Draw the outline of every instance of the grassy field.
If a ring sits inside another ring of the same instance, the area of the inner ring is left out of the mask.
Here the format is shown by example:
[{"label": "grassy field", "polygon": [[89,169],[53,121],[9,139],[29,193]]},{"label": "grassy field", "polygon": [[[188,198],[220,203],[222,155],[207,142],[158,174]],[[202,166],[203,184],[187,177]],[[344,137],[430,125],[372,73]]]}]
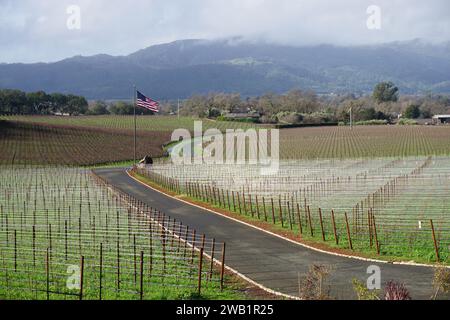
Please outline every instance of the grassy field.
[{"label": "grassy field", "polygon": [[[111,190],[84,170],[61,168],[29,168],[9,167],[0,169],[0,299],[56,299],[61,300],[70,299],[121,299],[134,300],[147,299],[244,299],[240,284],[226,275],[224,281],[224,290],[220,289],[220,269],[215,267],[204,257],[200,268],[198,248],[203,247],[208,254],[220,257],[221,244],[216,242],[214,247],[210,238],[203,241],[200,235],[194,237],[189,234],[187,240],[196,246],[195,250],[177,236],[184,232],[180,225],[126,197]],[[198,290],[200,273],[202,280],[200,294]]]}]

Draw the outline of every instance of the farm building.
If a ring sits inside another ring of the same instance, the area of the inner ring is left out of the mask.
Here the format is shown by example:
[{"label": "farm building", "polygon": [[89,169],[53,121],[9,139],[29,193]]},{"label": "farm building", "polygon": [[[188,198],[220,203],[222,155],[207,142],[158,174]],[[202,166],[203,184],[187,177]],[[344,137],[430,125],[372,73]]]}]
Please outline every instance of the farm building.
[{"label": "farm building", "polygon": [[433,118],[433,123],[436,124],[450,124],[450,115],[435,115]]},{"label": "farm building", "polygon": [[261,115],[260,114],[255,112],[250,112],[252,113],[228,113],[223,115],[225,119],[230,120],[243,120],[248,119],[257,120],[259,119]]}]

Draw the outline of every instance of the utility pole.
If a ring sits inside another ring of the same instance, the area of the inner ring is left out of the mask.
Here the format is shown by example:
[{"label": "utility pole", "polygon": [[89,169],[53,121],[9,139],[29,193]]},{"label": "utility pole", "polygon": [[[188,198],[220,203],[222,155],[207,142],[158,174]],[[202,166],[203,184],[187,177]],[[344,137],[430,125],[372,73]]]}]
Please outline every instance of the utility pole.
[{"label": "utility pole", "polygon": [[177,109],[178,107],[177,112],[177,116],[179,120],[180,116],[180,101],[178,98],[178,100]]},{"label": "utility pole", "polygon": [[353,129],[353,115],[352,108],[350,108],[350,128]]}]

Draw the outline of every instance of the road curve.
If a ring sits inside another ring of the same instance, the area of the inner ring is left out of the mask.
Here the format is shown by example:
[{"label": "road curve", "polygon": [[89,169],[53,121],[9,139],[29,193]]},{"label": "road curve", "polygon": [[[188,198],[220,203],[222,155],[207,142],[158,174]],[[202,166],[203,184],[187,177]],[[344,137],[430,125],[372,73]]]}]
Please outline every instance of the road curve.
[{"label": "road curve", "polygon": [[[268,288],[289,295],[298,296],[298,276],[306,273],[310,265],[317,263],[333,266],[333,272],[329,280],[331,287],[331,297],[339,299],[356,299],[352,286],[352,279],[357,278],[364,282],[368,279],[367,268],[375,263],[326,254],[309,249],[266,233],[246,225],[174,199],[151,189],[137,182],[126,174],[125,169],[96,169],[95,173],[106,179],[110,183],[152,207],[161,211],[190,227],[196,229],[198,233],[207,235],[227,244],[227,251],[226,264],[252,280],[259,283]],[[411,266],[380,263],[382,283],[393,280],[405,283],[410,292],[413,299],[429,299],[433,291],[432,286],[433,272],[432,268],[420,266]]]}]

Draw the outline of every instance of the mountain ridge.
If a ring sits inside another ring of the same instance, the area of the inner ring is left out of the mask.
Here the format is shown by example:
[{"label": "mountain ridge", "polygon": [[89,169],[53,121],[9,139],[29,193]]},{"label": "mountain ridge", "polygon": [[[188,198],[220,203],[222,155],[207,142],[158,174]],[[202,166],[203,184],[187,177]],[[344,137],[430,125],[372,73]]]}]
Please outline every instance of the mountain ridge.
[{"label": "mountain ridge", "polygon": [[378,81],[392,81],[398,85],[403,93],[450,93],[450,43],[428,44],[420,40],[372,45],[347,47],[324,44],[315,46],[294,46],[244,42],[235,39],[212,40],[190,39],[152,46],[121,56],[102,54],[91,56],[76,56],[50,63],[16,64],[0,64],[0,88],[15,88],[27,91],[44,90],[50,92],[56,91],[83,95],[90,99],[124,99],[130,97],[133,84],[158,99],[173,99],[211,92],[238,92],[245,96],[260,95],[268,91],[280,93],[296,88],[324,93],[369,93]]}]

